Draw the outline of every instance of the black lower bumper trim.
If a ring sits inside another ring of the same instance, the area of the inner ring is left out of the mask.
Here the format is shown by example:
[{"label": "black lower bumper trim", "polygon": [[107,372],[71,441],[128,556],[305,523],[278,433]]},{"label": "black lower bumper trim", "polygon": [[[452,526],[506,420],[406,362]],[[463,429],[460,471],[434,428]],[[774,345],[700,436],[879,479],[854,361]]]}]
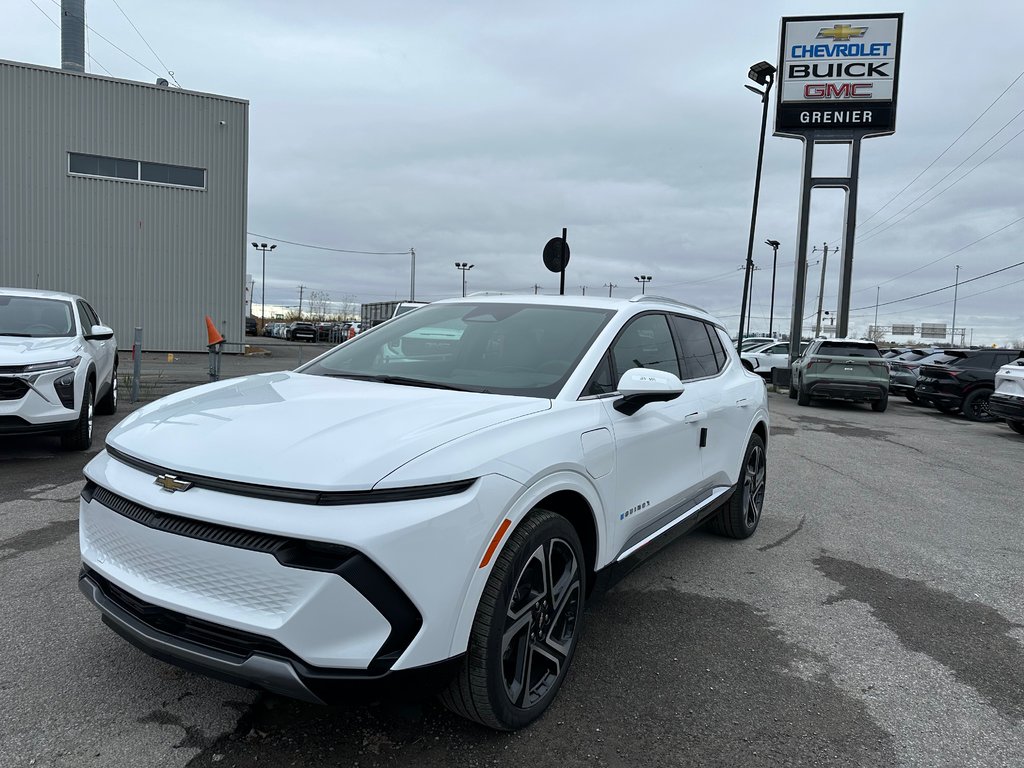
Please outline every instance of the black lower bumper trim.
[{"label": "black lower bumper trim", "polygon": [[77,424],[77,420],[66,422],[55,422],[34,424],[18,416],[0,416],[0,435],[56,434],[64,433],[73,429]]},{"label": "black lower bumper trim", "polygon": [[262,689],[304,701],[325,704],[390,697],[410,698],[439,692],[458,670],[463,656],[453,657],[437,663],[405,670],[376,672],[371,670],[326,668],[309,665],[272,639],[218,625],[146,603],[120,589],[91,569],[84,566],[79,578],[80,591],[101,611],[103,621],[126,640],[151,656],[180,667],[244,687]]}]

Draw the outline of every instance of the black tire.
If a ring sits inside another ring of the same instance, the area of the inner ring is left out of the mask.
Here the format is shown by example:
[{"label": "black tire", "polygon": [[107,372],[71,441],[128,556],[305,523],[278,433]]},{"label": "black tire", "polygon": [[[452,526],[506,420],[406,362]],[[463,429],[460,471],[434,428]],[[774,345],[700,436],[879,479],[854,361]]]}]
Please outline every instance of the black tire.
[{"label": "black tire", "polygon": [[810,394],[801,387],[798,390],[797,397],[798,405],[803,406],[810,406],[811,402]]},{"label": "black tire", "polygon": [[96,413],[100,415],[111,415],[116,413],[118,404],[118,390],[117,365],[116,361],[112,371],[110,387],[104,396],[97,403],[95,409]]},{"label": "black tire", "polygon": [[[577,532],[566,519],[549,511],[536,509],[513,532],[494,565],[480,601],[471,632],[467,652],[458,675],[440,697],[442,703],[456,714],[498,730],[513,730],[525,726],[541,715],[553,701],[570,665],[582,630],[585,587],[585,563]],[[560,574],[557,580],[546,576],[554,571]],[[538,676],[533,665],[538,664],[543,677]]]},{"label": "black tire", "polygon": [[733,494],[711,520],[710,527],[715,533],[737,539],[749,538],[757,529],[762,512],[766,486],[767,470],[765,444],[758,434],[753,434],[749,442],[744,457],[737,486]]},{"label": "black tire", "polygon": [[61,445],[66,450],[86,450],[91,447],[92,441],[94,409],[94,400],[92,383],[86,381],[79,418],[74,428],[70,431],[61,435]]},{"label": "black tire", "polygon": [[1024,421],[1016,421],[1006,420],[1007,425],[1014,431],[1019,434],[1024,435]]},{"label": "black tire", "polygon": [[912,392],[908,392],[905,396],[910,403],[915,405],[919,404],[920,400],[916,394]]},{"label": "black tire", "polygon": [[791,377],[790,384],[788,390],[788,395],[789,399],[797,400],[797,392],[796,381],[795,377]]},{"label": "black tire", "polygon": [[878,412],[883,412],[887,409],[888,401],[888,395],[886,394],[879,399],[871,402],[871,407],[873,411]]},{"label": "black tire", "polygon": [[988,411],[989,400],[992,390],[986,389],[979,389],[972,392],[966,396],[963,402],[962,409],[963,415],[969,420],[976,422],[993,422],[998,419]]}]

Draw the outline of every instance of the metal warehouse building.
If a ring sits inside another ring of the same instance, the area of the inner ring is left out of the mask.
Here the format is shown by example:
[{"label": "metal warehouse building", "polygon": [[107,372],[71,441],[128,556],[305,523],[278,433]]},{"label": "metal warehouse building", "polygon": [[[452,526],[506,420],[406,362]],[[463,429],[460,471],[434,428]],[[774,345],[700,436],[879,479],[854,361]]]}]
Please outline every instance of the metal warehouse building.
[{"label": "metal warehouse building", "polygon": [[121,349],[131,348],[134,327],[143,327],[143,349],[169,351],[203,351],[207,341],[204,315],[210,315],[229,340],[244,339],[244,286],[247,190],[248,102],[233,98],[0,60],[0,286],[61,290],[83,295],[115,330]]}]

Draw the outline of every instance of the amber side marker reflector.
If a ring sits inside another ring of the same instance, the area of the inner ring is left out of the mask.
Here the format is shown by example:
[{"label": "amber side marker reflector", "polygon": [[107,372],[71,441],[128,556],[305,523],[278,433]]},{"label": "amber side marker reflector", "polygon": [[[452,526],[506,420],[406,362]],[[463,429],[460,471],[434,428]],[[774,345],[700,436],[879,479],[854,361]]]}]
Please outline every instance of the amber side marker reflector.
[{"label": "amber side marker reflector", "polygon": [[493,537],[478,568],[483,568],[487,566],[498,545],[511,523],[510,519],[504,519]]}]

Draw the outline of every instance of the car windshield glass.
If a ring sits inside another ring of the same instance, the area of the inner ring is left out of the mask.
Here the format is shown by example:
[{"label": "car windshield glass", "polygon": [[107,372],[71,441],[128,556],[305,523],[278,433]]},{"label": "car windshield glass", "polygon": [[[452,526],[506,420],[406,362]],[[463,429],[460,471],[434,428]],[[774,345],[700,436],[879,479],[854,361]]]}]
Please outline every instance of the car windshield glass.
[{"label": "car windshield glass", "polygon": [[877,348],[871,346],[839,342],[823,342],[816,353],[826,356],[853,357],[859,357],[880,358],[881,356]]},{"label": "car windshield glass", "polygon": [[51,337],[70,337],[75,335],[75,326],[70,302],[64,300],[35,297],[0,295],[0,336],[17,336],[42,338]]},{"label": "car windshield glass", "polygon": [[391,320],[360,335],[322,357],[298,369],[300,373],[386,382],[389,377],[404,385],[440,386],[469,391],[554,398],[600,331],[614,314],[613,310],[513,303],[462,302],[431,304]]}]

